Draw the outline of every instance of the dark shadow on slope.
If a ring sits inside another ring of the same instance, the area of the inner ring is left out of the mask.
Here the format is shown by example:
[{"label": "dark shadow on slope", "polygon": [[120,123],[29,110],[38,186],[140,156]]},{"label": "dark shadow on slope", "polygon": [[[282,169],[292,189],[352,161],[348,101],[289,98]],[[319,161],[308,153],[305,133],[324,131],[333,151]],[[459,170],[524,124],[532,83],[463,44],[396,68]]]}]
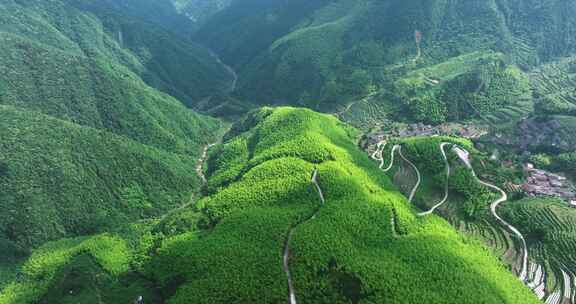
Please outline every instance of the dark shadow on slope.
[{"label": "dark shadow on slope", "polygon": [[75,258],[56,274],[54,282],[47,292],[38,302],[40,304],[51,304],[55,303],[64,304],[75,304],[79,303],[86,304],[117,303],[133,303],[138,296],[142,296],[146,303],[155,303],[162,304],[164,302],[159,292],[154,284],[134,273],[129,273],[118,278],[115,277],[106,272],[90,255],[85,254]]}]

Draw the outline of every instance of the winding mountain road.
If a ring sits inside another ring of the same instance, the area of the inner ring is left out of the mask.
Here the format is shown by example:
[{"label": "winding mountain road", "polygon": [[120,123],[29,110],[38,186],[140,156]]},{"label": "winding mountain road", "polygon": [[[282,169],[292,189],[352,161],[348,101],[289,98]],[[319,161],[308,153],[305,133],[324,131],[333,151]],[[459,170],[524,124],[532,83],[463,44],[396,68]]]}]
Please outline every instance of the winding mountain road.
[{"label": "winding mountain road", "polygon": [[387,168],[383,168],[384,165],[383,152],[388,142],[382,141],[378,143],[376,151],[372,154],[372,158],[375,160],[380,161],[380,163],[379,168],[386,172],[390,171],[393,166],[394,162],[394,154],[397,150],[401,148],[401,146],[399,145],[394,145],[391,151],[390,156],[390,162]]},{"label": "winding mountain road", "polygon": [[316,209],[311,216],[291,227],[289,231],[285,242],[283,254],[283,267],[287,277],[288,288],[289,296],[289,304],[297,304],[293,280],[289,265],[290,261],[290,242],[296,228],[305,223],[314,219],[315,219],[321,208],[325,203],[325,198],[322,190],[318,182],[318,170],[314,169],[312,176],[311,181],[315,186],[318,192],[321,203],[321,206]]},{"label": "winding mountain road", "polygon": [[466,150],[457,146],[453,146],[453,151],[458,155],[460,159],[471,171],[473,175],[479,183],[500,193],[501,197],[495,201],[490,205],[490,210],[492,214],[501,224],[507,228],[513,233],[521,240],[522,246],[523,255],[522,260],[522,267],[519,276],[520,280],[525,281],[527,280],[528,266],[528,255],[527,244],[524,237],[519,230],[507,222],[502,218],[498,215],[497,210],[498,206],[502,203],[508,200],[507,193],[498,187],[492,184],[483,181],[479,178],[471,165],[469,157],[470,153]]},{"label": "winding mountain road", "polygon": [[[454,145],[451,150],[456,153],[460,159],[472,173],[475,179],[482,185],[496,191],[502,196],[490,204],[490,211],[500,224],[504,226],[521,240],[523,254],[521,271],[518,278],[523,281],[527,281],[528,273],[528,252],[526,240],[522,234],[518,229],[507,222],[497,213],[497,209],[500,204],[508,200],[507,193],[498,187],[482,180],[478,177],[470,162],[470,153],[466,150],[458,146]],[[449,178],[451,170],[446,154],[445,147],[451,143],[444,142],[440,144],[440,148],[446,168],[446,176],[445,191],[443,199],[429,210],[417,215],[424,216],[431,214],[447,201],[449,192]],[[412,202],[416,192],[421,182],[421,174],[417,167],[403,155],[401,146],[395,145],[391,151],[390,158],[390,165],[382,171],[387,172],[392,168],[394,160],[394,153],[397,149],[400,157],[414,169],[417,175],[417,181],[409,196],[409,202]],[[378,143],[376,151],[370,156],[375,160],[380,161],[380,168],[384,167],[383,151],[387,143],[383,141]]]},{"label": "winding mountain road", "polygon": [[450,165],[448,161],[446,153],[444,148],[448,145],[451,145],[451,143],[444,142],[440,144],[440,150],[442,154],[446,169],[446,175],[445,184],[444,195],[443,199],[429,210],[418,214],[420,216],[426,216],[433,213],[436,209],[443,205],[448,200],[449,192],[449,179],[451,170]]},{"label": "winding mountain road", "polygon": [[421,175],[419,169],[409,160],[403,155],[401,145],[398,149],[398,152],[402,159],[410,165],[415,171],[417,175],[417,181],[410,193],[408,200],[411,204],[412,203],[415,195],[421,183]]},{"label": "winding mountain road", "polygon": [[397,150],[401,158],[411,166],[415,171],[417,175],[417,181],[415,185],[412,189],[408,198],[409,202],[412,202],[415,195],[421,183],[421,175],[419,169],[409,160],[403,155],[402,150],[402,145],[394,145],[391,150],[390,157],[390,162],[387,168],[381,168],[384,166],[383,151],[388,142],[382,141],[378,143],[376,151],[372,154],[372,158],[380,162],[379,168],[386,172],[390,171],[393,166],[394,162],[394,155]]}]

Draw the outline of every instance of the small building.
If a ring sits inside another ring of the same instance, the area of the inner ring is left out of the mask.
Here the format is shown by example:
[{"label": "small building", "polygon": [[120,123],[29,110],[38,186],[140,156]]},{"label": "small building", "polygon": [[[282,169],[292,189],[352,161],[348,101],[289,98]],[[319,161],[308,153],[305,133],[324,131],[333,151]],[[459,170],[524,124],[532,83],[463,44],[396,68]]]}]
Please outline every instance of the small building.
[{"label": "small building", "polygon": [[576,200],[572,200],[569,202],[569,206],[573,208],[576,208]]}]

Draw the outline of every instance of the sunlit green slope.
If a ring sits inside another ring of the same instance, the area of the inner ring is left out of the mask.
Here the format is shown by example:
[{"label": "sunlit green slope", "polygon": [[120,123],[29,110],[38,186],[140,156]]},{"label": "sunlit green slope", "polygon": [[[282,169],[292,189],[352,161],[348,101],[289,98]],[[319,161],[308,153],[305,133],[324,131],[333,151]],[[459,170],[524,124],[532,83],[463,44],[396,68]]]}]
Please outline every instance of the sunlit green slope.
[{"label": "sunlit green slope", "polygon": [[[439,217],[418,218],[403,196],[392,186],[389,180],[355,144],[356,131],[332,117],[302,109],[279,108],[256,111],[234,126],[225,143],[213,149],[209,160],[207,196],[192,209],[183,209],[160,220],[136,225],[118,235],[109,234],[48,244],[36,252],[24,266],[20,280],[9,285],[0,295],[0,303],[30,303],[40,299],[54,299],[60,288],[71,288],[74,292],[60,295],[65,303],[98,303],[91,293],[112,302],[142,295],[149,300],[173,303],[280,303],[288,300],[287,270],[291,275],[297,303],[499,303],[538,303],[520,281],[513,277],[491,253],[477,242],[460,235]],[[103,280],[94,283],[73,281],[74,269],[103,274]],[[283,268],[283,254],[287,252],[287,268]],[[144,288],[154,281],[156,288]],[[318,187],[313,182],[314,171]],[[125,280],[134,277],[131,284]]]},{"label": "sunlit green slope", "polygon": [[[13,256],[23,257],[33,248],[49,240],[94,233],[128,221],[157,215],[188,200],[188,195],[199,188],[194,167],[204,145],[215,141],[220,124],[216,119],[200,115],[187,108],[182,103],[217,93],[226,82],[226,72],[207,51],[171,34],[159,26],[137,18],[137,14],[125,15],[110,3],[95,1],[8,1],[0,3],[0,167],[1,243],[0,262]],[[182,88],[189,99],[179,100],[150,86],[151,84],[172,94],[171,88]]]},{"label": "sunlit green slope", "polygon": [[[185,233],[164,241],[152,265],[153,274],[167,287],[177,281],[184,282],[168,303],[221,303],[242,302],[279,303],[287,300],[287,277],[282,267],[283,251],[289,231],[293,229],[289,249],[289,265],[293,278],[296,296],[300,303],[420,303],[424,300],[429,303],[538,303],[528,290],[502,266],[498,260],[479,244],[459,235],[445,222],[438,217],[418,218],[406,201],[372,162],[354,144],[355,131],[331,117],[300,109],[280,108],[255,113],[236,128],[237,135],[212,153],[209,181],[212,192],[199,206],[211,224],[211,229]],[[311,177],[316,169],[318,182],[326,201],[322,203]]]}]

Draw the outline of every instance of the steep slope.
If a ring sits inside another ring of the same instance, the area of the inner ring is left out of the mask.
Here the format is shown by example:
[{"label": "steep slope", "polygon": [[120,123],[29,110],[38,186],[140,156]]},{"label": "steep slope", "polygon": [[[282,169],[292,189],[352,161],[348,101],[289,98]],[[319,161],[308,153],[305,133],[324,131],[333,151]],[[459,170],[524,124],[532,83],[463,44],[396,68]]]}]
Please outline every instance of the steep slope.
[{"label": "steep slope", "polygon": [[173,3],[177,10],[191,21],[194,23],[193,30],[197,30],[198,29],[213,16],[222,10],[228,7],[232,2],[232,0],[172,0]]},{"label": "steep slope", "polygon": [[[71,288],[74,292],[60,295],[67,303],[76,303],[82,299],[90,303],[99,303],[87,294],[96,293],[99,299],[122,301],[142,295],[148,300],[172,303],[280,303],[292,298],[291,303],[349,303],[373,302],[436,303],[539,303],[486,249],[476,242],[458,235],[446,222],[434,216],[419,218],[373,162],[354,145],[355,130],[331,117],[302,109],[280,108],[258,110],[235,125],[226,142],[213,150],[210,159],[208,197],[202,199],[196,207],[168,217],[160,222],[133,226],[133,232],[61,241],[41,247],[24,266],[20,280],[11,283],[0,294],[0,303],[26,303],[58,297],[57,288]],[[94,273],[102,273],[105,279],[92,285],[91,280],[74,282],[72,270],[79,268]],[[165,229],[170,222],[197,223],[185,229]],[[158,282],[157,289],[143,288],[149,284],[149,279]],[[124,283],[128,277],[135,278],[131,284]]]},{"label": "steep slope", "polygon": [[[27,91],[40,91],[44,85],[56,89],[58,84],[62,85],[60,78],[51,78],[50,72],[40,79],[37,74],[58,69],[63,75],[68,75],[67,80],[88,69],[96,77],[102,73],[102,60],[108,65],[121,65],[142,78],[149,84],[178,98],[187,105],[191,106],[205,98],[224,91],[232,77],[226,69],[205,49],[190,42],[185,38],[177,36],[153,23],[148,23],[141,19],[125,13],[106,2],[65,0],[48,2],[42,1],[17,2],[11,1],[3,2],[0,8],[0,15],[5,16],[0,32],[2,40],[2,61],[8,70],[23,70],[17,75],[7,75],[1,81],[9,83],[15,79],[21,82],[21,86],[28,85]],[[85,74],[83,78],[77,79],[78,85],[89,80]],[[79,71],[74,68],[78,65],[82,66]],[[27,77],[28,81],[19,78]]]},{"label": "steep slope", "polygon": [[122,14],[130,17],[159,25],[171,31],[184,36],[190,34],[192,30],[190,20],[184,16],[179,15],[178,8],[172,1],[156,0],[101,0],[96,2],[91,0],[70,0],[69,3],[76,3],[86,5],[100,9],[105,8],[109,12],[113,10]]},{"label": "steep slope", "polygon": [[276,39],[290,33],[291,29],[310,14],[313,10],[320,7],[330,1],[324,0],[311,2],[302,0],[290,1],[284,1],[274,0],[270,1],[256,0],[232,1],[229,6],[209,19],[195,35],[196,38],[204,42],[216,52],[221,55],[224,60],[236,67],[241,67],[249,63],[261,52],[265,52]]},{"label": "steep slope", "polygon": [[[549,303],[574,303],[574,274],[576,270],[574,253],[574,227],[571,223],[576,213],[564,202],[558,199],[541,197],[523,198],[522,189],[514,184],[522,183],[524,177],[512,167],[501,165],[501,161],[487,156],[475,149],[470,141],[461,138],[437,136],[435,137],[414,137],[390,139],[379,143],[373,157],[381,160],[381,166],[403,191],[415,193],[413,203],[422,210],[418,216],[428,216],[435,212],[447,219],[453,226],[469,236],[482,241],[531,289],[538,298]],[[399,153],[403,159],[395,161],[393,157]],[[417,169],[419,175],[406,171]],[[472,153],[467,155],[466,148]]]},{"label": "steep slope", "polygon": [[[198,190],[200,184],[194,171],[195,162],[206,144],[216,140],[221,123],[215,119],[200,115],[188,109],[178,100],[149,86],[143,79],[163,85],[165,77],[171,78],[170,87],[199,86],[197,98],[219,93],[218,87],[228,83],[203,79],[198,82],[192,81],[194,77],[209,78],[228,74],[207,50],[200,49],[154,25],[123,14],[117,8],[98,1],[10,1],[0,2],[0,67],[0,119],[2,139],[0,150],[2,213],[0,237],[4,249],[0,254],[0,258],[26,255],[31,249],[49,240],[93,233],[138,219],[154,217],[188,201],[190,193]],[[115,25],[125,29],[124,35],[116,36]],[[177,75],[187,68],[191,77]],[[181,57],[180,64],[175,59],[168,56]],[[213,76],[211,68],[220,71]],[[163,51],[167,56],[159,57]]]},{"label": "steep slope", "polygon": [[193,168],[195,161],[192,155],[181,155],[168,152],[107,132],[81,126],[37,113],[0,105],[0,135],[2,139],[0,146],[0,165],[3,169],[0,175],[0,207],[3,211],[0,216],[0,236],[6,256],[18,256],[47,241],[69,236],[90,234],[134,220],[156,216],[188,201],[191,192],[200,185]]},{"label": "steep slope", "polygon": [[576,290],[574,290],[576,270],[576,256],[573,251],[576,245],[575,228],[573,224],[576,217],[576,211],[566,206],[565,202],[550,198],[532,198],[515,202],[506,206],[503,211],[503,215],[518,227],[527,237],[530,253],[533,258],[530,276],[530,280],[541,296],[545,295],[552,299],[556,298],[569,303],[573,303],[576,295]]}]

